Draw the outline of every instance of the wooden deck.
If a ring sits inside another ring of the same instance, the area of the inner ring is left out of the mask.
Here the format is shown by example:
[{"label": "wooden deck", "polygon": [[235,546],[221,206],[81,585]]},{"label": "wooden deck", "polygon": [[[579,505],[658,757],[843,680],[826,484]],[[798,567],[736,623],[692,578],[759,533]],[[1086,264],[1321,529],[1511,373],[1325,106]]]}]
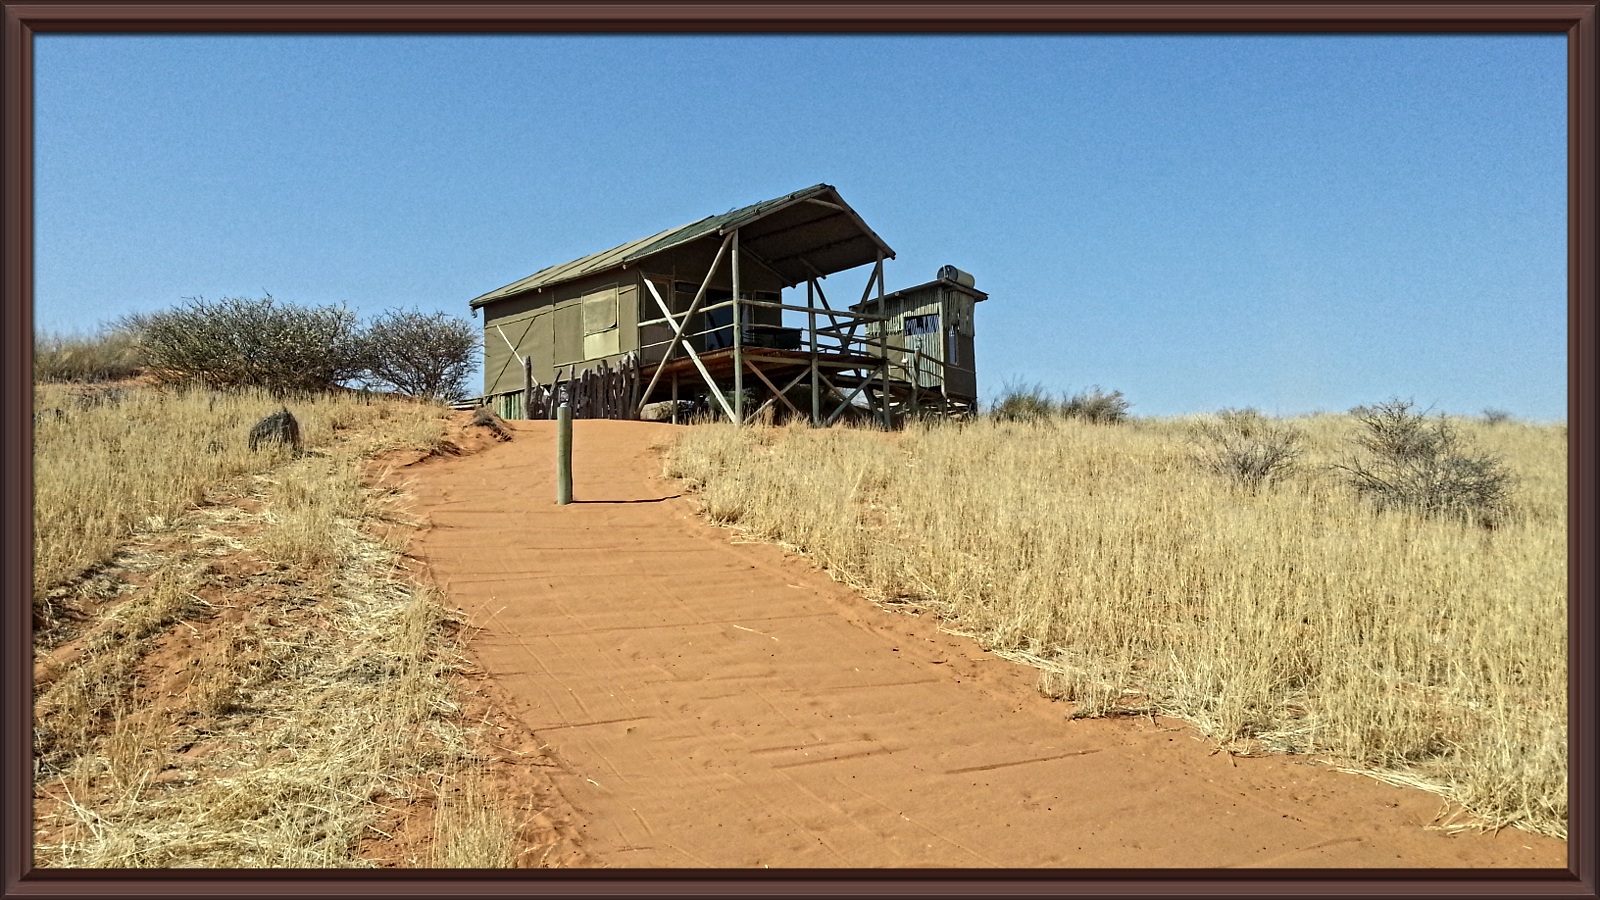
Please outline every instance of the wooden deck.
[{"label": "wooden deck", "polygon": [[[937,388],[917,387],[908,381],[891,377],[884,380],[880,373],[881,358],[873,355],[834,352],[818,352],[815,357],[819,376],[833,387],[848,393],[861,392],[876,407],[886,387],[889,403],[897,414],[940,411],[945,414],[971,411],[977,398],[946,396]],[[812,354],[804,350],[791,350],[745,345],[742,350],[746,372],[756,377],[743,379],[744,386],[768,397],[762,406],[787,402],[778,398],[792,389],[808,389]],[[676,397],[686,399],[705,391],[705,381],[693,358],[679,356],[662,365],[646,363],[641,366],[640,378],[647,383],[659,367],[662,371],[655,390],[642,402],[651,403],[674,400],[674,380],[678,381]],[[726,393],[734,390],[735,358],[733,347],[698,353],[707,375]],[[789,406],[798,414],[805,415],[806,411]]]}]

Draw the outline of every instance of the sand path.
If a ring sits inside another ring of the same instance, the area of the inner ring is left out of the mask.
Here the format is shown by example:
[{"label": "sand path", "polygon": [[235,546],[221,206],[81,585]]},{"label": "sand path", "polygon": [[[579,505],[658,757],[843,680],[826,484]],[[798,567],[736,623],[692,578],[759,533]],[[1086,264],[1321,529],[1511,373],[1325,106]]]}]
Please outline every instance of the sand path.
[{"label": "sand path", "polygon": [[472,645],[475,658],[499,683],[517,715],[560,763],[556,784],[583,824],[583,850],[602,865],[629,867],[960,866],[1219,867],[1468,866],[1566,867],[1566,843],[1508,829],[1497,835],[1448,835],[1422,828],[1441,809],[1437,797],[1278,757],[1233,760],[1174,720],[1075,720],[1032,688],[1035,672],[985,654],[925,620],[878,609],[794,555],[701,523],[661,471],[652,443],[668,440],[672,425],[584,420],[575,424],[575,504],[554,505],[554,422],[514,422],[515,440],[463,457],[434,459],[406,470],[424,525],[412,546],[450,598],[485,628]]}]

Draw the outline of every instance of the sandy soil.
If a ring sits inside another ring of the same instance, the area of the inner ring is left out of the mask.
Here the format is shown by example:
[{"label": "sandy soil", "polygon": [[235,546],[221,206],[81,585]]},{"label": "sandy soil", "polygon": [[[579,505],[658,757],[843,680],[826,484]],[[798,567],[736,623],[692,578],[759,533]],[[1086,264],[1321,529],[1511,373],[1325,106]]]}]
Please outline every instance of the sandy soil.
[{"label": "sandy soil", "polygon": [[661,472],[653,444],[668,441],[673,425],[580,420],[574,438],[576,504],[554,504],[554,422],[512,422],[515,439],[467,455],[439,457],[403,469],[425,524],[411,544],[449,596],[482,628],[471,649],[510,713],[549,756],[562,808],[550,813],[572,828],[588,862],[615,867],[1056,866],[1079,867],[1566,867],[1566,843],[1514,830],[1452,835],[1426,828],[1442,807],[1439,798],[1290,758],[1236,758],[1217,752],[1183,723],[1163,719],[1068,720],[1066,706],[1038,695],[1030,669],[985,654],[970,641],[941,632],[935,622],[874,607],[802,558],[702,523]]}]

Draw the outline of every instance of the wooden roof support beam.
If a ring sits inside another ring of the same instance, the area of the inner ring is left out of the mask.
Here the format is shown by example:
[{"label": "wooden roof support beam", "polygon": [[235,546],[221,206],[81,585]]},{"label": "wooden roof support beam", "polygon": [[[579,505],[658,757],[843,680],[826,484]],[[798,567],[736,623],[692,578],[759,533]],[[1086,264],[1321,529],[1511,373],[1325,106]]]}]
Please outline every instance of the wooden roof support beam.
[{"label": "wooden roof support beam", "polygon": [[[810,248],[807,252],[812,253],[865,239],[866,235],[857,234],[850,237],[841,239]],[[792,260],[803,260],[803,254],[796,254],[774,258],[773,263],[780,263]]]},{"label": "wooden roof support beam", "polygon": [[795,230],[811,226],[837,218],[844,214],[842,209],[832,204],[826,204],[840,211],[833,214],[827,214],[811,219],[762,232],[754,240],[763,240]]},{"label": "wooden roof support beam", "polygon": [[740,249],[741,258],[748,259],[765,269],[771,274],[778,278],[781,284],[787,285],[787,276],[780,272],[747,247],[744,247]]}]

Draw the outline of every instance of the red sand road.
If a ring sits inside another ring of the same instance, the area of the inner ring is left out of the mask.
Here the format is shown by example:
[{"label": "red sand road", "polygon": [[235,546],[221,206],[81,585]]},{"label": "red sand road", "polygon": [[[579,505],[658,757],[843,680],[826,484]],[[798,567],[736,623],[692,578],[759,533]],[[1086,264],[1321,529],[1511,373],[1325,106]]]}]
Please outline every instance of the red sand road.
[{"label": "red sand road", "polygon": [[431,460],[406,470],[424,526],[412,546],[453,601],[485,627],[471,647],[477,662],[501,684],[513,710],[561,764],[556,784],[583,824],[583,850],[602,865],[628,867],[981,866],[1566,867],[1566,843],[1518,831],[1453,836],[1423,828],[1441,810],[1439,798],[1289,758],[1232,759],[1173,720],[1067,720],[1066,708],[1034,691],[1035,671],[989,655],[923,619],[878,609],[792,553],[704,524],[661,472],[652,443],[669,440],[673,425],[579,420],[574,429],[575,504],[554,504],[554,422],[514,422],[515,439],[469,456]]}]

